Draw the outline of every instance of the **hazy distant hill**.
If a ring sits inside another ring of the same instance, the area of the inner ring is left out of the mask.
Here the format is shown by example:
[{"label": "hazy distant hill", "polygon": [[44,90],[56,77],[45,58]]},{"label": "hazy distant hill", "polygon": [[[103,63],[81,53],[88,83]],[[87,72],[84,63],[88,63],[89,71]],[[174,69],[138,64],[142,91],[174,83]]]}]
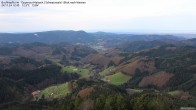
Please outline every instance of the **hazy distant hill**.
[{"label": "hazy distant hill", "polygon": [[42,32],[24,33],[0,33],[0,43],[31,43],[35,42],[48,43],[59,43],[64,42],[77,44],[75,43],[81,43],[85,44],[97,42],[95,43],[105,43],[105,45],[111,46],[119,44],[124,42],[127,41],[133,42],[134,41],[147,41],[163,39],[169,39],[178,40],[183,39],[172,35],[142,35],[124,34],[105,33],[104,32],[90,33],[88,33],[84,31],[45,31],[47,32]]},{"label": "hazy distant hill", "polygon": [[31,43],[35,42],[48,43],[57,43],[62,42],[77,43],[81,43],[92,42],[93,39],[92,38],[89,34],[83,31],[46,31],[48,32],[43,32],[25,33],[1,33],[0,36],[0,42],[3,43]]},{"label": "hazy distant hill", "polygon": [[134,52],[149,48],[156,47],[156,46],[171,45],[171,44],[174,45],[180,45],[181,43],[179,41],[167,39],[163,39],[165,40],[161,40],[145,41],[139,41],[131,42],[127,43],[127,42],[123,44],[120,45],[119,48],[124,51],[129,52]]},{"label": "hazy distant hill", "polygon": [[181,46],[196,46],[196,38],[192,38],[194,39],[181,40],[167,39],[161,39],[149,41],[137,41],[129,42],[125,42],[119,45],[118,46],[119,49],[123,51],[130,52],[134,52],[150,48],[160,46],[170,45]]}]

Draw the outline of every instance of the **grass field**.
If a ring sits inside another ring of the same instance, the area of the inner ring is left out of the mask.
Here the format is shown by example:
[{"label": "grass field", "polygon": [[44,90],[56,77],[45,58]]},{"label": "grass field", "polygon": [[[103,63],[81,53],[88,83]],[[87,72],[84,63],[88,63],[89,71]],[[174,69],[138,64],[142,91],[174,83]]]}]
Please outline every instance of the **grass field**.
[{"label": "grass field", "polygon": [[66,66],[68,67],[63,67],[62,72],[65,73],[79,73],[77,74],[81,75],[82,78],[88,77],[90,72],[89,71],[88,69],[76,68],[78,67],[70,66]]},{"label": "grass field", "polygon": [[41,96],[44,95],[46,99],[49,98],[59,98],[67,95],[67,93],[69,93],[68,87],[68,83],[63,83],[65,84],[54,85],[56,86],[51,86],[43,90],[41,90]]},{"label": "grass field", "polygon": [[116,73],[112,75],[107,76],[103,79],[106,81],[107,81],[112,84],[116,85],[120,85],[127,82],[130,78],[131,80],[131,76],[126,75],[120,72]]},{"label": "grass field", "polygon": [[102,77],[103,76],[105,75],[114,69],[114,66],[112,66],[108,68],[99,73]]}]

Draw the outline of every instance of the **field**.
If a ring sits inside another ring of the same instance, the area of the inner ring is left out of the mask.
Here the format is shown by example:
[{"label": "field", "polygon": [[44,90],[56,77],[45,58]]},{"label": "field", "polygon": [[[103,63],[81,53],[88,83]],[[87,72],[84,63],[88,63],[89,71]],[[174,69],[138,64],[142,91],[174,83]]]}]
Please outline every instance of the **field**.
[{"label": "field", "polygon": [[116,73],[112,75],[106,76],[103,80],[107,81],[112,84],[116,85],[120,85],[127,82],[130,78],[131,80],[131,76],[126,75],[120,72],[119,72],[117,73]]},{"label": "field", "polygon": [[104,76],[108,73],[114,69],[114,67],[112,66],[108,68],[99,73],[101,76]]},{"label": "field", "polygon": [[51,86],[43,90],[41,90],[41,96],[44,95],[46,99],[51,98],[59,98],[65,96],[69,93],[68,87],[68,83],[63,83],[65,84],[54,85],[56,86]]},{"label": "field", "polygon": [[79,68],[72,66],[66,66],[68,67],[64,67],[62,70],[63,73],[75,73],[79,74],[82,78],[88,77],[90,72],[89,71],[88,69]]}]

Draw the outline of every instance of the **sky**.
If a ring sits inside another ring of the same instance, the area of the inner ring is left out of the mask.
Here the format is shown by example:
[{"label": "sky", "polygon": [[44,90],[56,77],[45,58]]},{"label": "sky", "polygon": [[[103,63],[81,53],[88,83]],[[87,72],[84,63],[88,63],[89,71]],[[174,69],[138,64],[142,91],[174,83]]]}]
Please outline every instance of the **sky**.
[{"label": "sky", "polygon": [[[103,31],[107,32],[136,33],[187,33],[196,34],[196,0],[77,0],[80,1],[86,2],[86,4],[73,4],[49,5],[43,4],[36,7],[4,7],[0,6],[0,32],[33,32],[37,31],[60,30],[83,30],[89,32]],[[5,1],[37,1],[35,0],[0,0],[0,2]],[[56,1],[54,0],[46,0],[49,1]],[[76,0],[70,0],[71,2]],[[39,1],[44,1],[42,0],[36,0]]]}]

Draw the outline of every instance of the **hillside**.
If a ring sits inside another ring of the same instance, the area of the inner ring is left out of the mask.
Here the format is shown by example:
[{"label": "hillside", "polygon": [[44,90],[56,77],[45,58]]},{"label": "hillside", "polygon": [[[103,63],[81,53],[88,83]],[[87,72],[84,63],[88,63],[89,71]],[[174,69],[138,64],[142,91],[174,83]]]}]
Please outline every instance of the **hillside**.
[{"label": "hillside", "polygon": [[77,61],[81,60],[84,57],[88,55],[96,53],[96,51],[87,46],[81,45],[74,45],[64,44],[54,45],[56,44],[50,45],[38,43],[34,43],[32,44],[4,44],[0,45],[0,65],[3,65],[0,67],[7,68],[17,68],[26,67],[22,69],[35,69],[45,64],[49,64],[56,63],[64,65],[72,64],[76,64],[81,63]]}]

